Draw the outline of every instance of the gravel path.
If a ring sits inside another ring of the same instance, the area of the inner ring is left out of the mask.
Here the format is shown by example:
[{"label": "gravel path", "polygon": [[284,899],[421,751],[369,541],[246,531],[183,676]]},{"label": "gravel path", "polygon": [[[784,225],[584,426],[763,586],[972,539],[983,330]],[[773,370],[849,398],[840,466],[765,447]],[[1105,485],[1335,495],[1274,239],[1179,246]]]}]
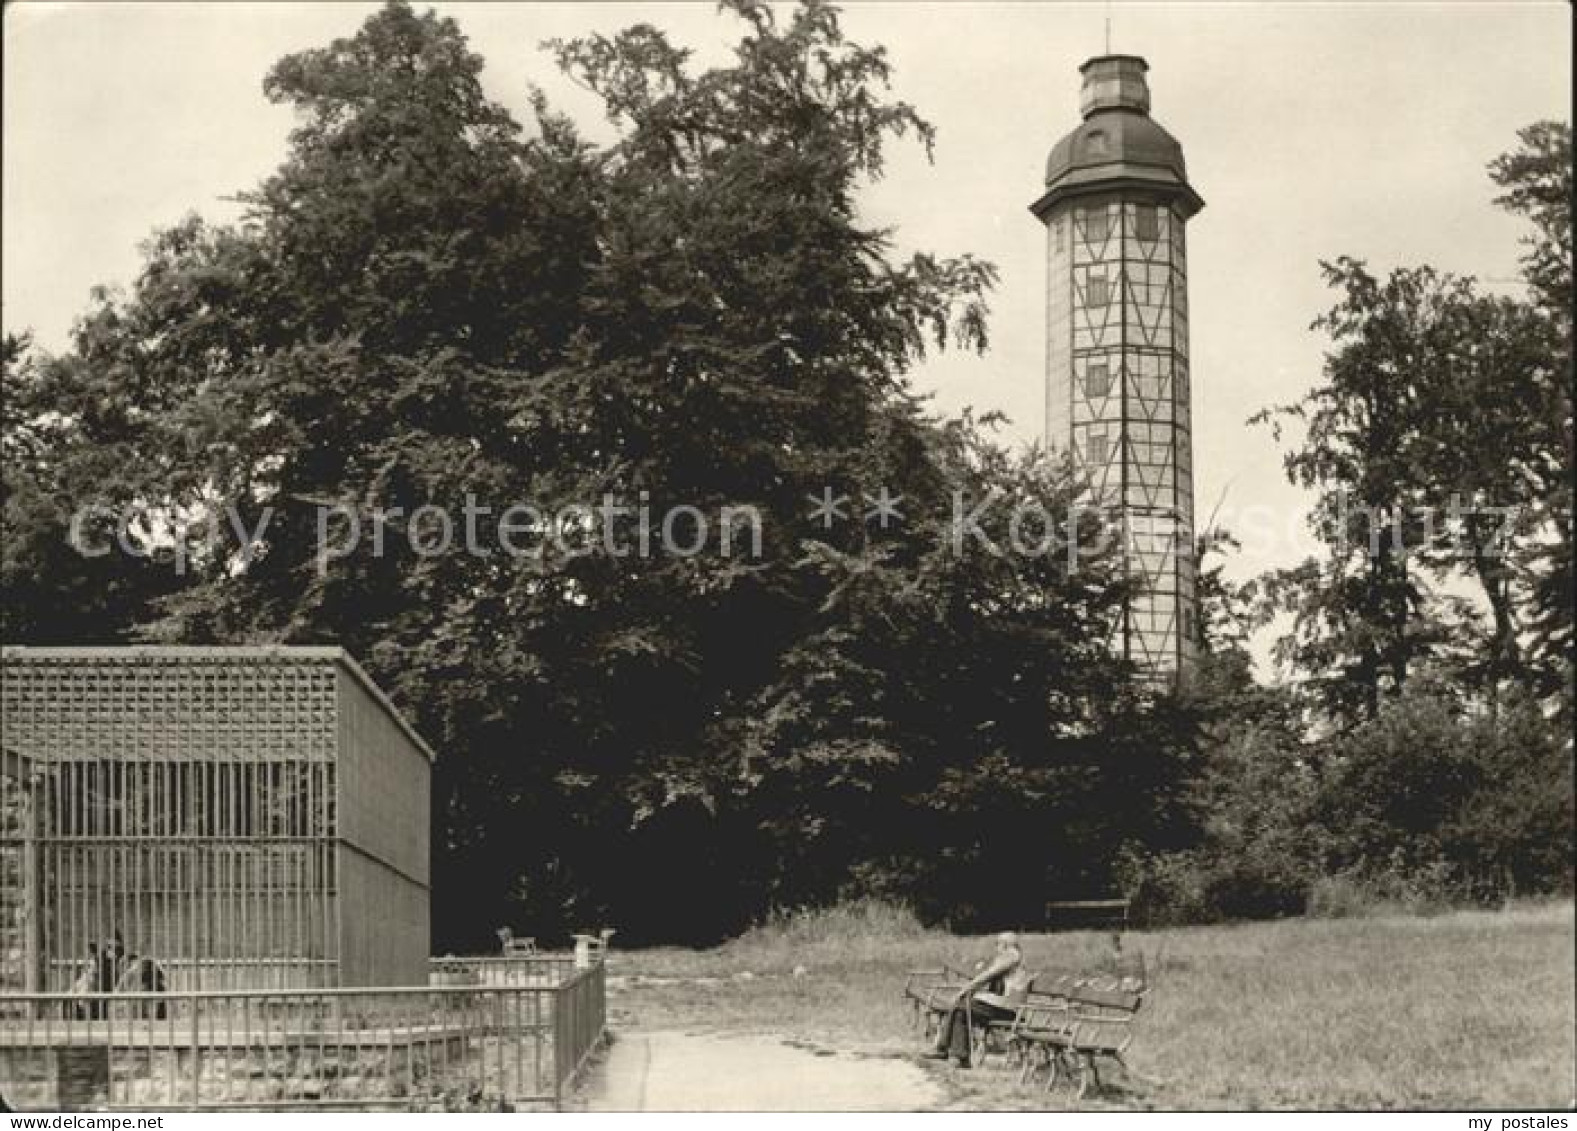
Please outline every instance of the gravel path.
[{"label": "gravel path", "polygon": [[589,1075],[581,1098],[587,1111],[898,1111],[930,1109],[942,1102],[941,1090],[917,1063],[898,1058],[833,1052],[793,1045],[769,1036],[621,1031],[601,1064]]}]

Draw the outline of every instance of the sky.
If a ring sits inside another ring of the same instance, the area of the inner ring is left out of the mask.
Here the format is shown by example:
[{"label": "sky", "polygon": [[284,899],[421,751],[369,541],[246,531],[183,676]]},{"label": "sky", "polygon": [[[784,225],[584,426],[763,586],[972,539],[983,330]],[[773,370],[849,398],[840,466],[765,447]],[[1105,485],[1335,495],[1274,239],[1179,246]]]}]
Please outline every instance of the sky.
[{"label": "sky", "polygon": [[[1022,443],[1040,440],[1044,382],[1044,231],[1026,207],[1038,196],[1048,149],[1078,123],[1079,64],[1103,51],[1109,18],[1111,50],[1147,58],[1154,116],[1184,144],[1190,179],[1207,204],[1188,229],[1197,512],[1236,529],[1246,544],[1230,571],[1240,577],[1300,559],[1310,547],[1299,535],[1304,496],[1284,481],[1280,452],[1268,429],[1245,423],[1261,407],[1295,401],[1319,379],[1323,342],[1308,326],[1330,303],[1317,263],[1350,254],[1381,270],[1416,262],[1479,277],[1489,287],[1514,292],[1521,223],[1494,207],[1485,164],[1514,145],[1516,130],[1544,117],[1570,120],[1571,26],[1565,3],[922,3],[889,0],[842,5],[848,38],[889,48],[895,96],[913,103],[939,130],[934,162],[906,141],[891,149],[887,174],[862,200],[869,222],[894,229],[895,252],[973,253],[999,266],[987,355],[933,357],[912,375],[940,412],[1000,410],[1011,419],[1003,435]],[[261,79],[279,56],[352,34],[375,5],[360,3],[22,3],[4,10],[3,327],[31,331],[43,349],[61,349],[93,286],[133,281],[143,239],[193,210],[215,221],[236,216],[230,196],[255,185],[282,160],[293,113],[264,99]],[[527,123],[529,83],[601,140],[614,136],[592,97],[558,74],[540,41],[652,22],[695,51],[697,64],[724,61],[741,24],[709,3],[433,4],[457,22],[486,62],[485,89]]]}]

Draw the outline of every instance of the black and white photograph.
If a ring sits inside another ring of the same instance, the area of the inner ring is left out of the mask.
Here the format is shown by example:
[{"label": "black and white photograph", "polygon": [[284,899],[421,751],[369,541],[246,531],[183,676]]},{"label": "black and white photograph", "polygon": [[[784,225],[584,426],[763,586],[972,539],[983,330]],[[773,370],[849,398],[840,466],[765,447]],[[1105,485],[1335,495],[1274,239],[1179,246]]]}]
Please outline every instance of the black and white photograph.
[{"label": "black and white photograph", "polygon": [[1426,1113],[1451,1131],[1568,1130],[1577,1095],[1574,767],[1572,9],[1552,1],[674,0],[659,2],[16,0],[4,6],[0,476],[0,1103],[4,1126],[163,1128],[234,1113],[582,1114],[621,1122],[639,1113],[1048,1113],[1065,1120],[1311,1112],[1368,1123]]}]

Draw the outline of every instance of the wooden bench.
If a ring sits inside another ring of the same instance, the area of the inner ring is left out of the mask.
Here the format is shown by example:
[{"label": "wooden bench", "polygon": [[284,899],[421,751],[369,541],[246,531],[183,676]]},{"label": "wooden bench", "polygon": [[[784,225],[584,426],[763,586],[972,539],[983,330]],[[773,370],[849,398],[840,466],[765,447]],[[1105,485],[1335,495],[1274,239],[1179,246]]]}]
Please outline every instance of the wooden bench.
[{"label": "wooden bench", "polygon": [[994,1050],[990,1042],[977,1042],[977,1051],[980,1061],[991,1051],[1004,1051],[1010,1059],[1022,1062],[1029,1043],[1016,1038],[1021,1028],[1044,1029],[1055,1028],[1059,1018],[1068,1012],[1073,994],[1085,989],[1109,990],[1119,988],[1121,977],[1108,969],[1038,974],[1033,977],[1028,990],[1012,1018],[992,1023],[986,1027],[985,1037],[999,1037]]},{"label": "wooden bench", "polygon": [[1130,904],[1127,898],[1115,897],[1111,898],[1048,901],[1044,906],[1046,927],[1053,930],[1070,929],[1107,928],[1120,931],[1127,928]]},{"label": "wooden bench", "polygon": [[1108,958],[1098,969],[1098,975],[1104,976],[1114,984],[1108,988],[1124,989],[1134,992],[1142,992],[1149,988],[1149,972],[1142,950],[1131,953],[1119,952]]},{"label": "wooden bench", "polygon": [[1129,1076],[1143,1079],[1127,1065],[1124,1056],[1133,1039],[1135,1019],[1145,998],[1145,992],[1087,984],[1069,986],[1064,997],[1044,992],[1019,1010],[1008,1039],[1015,1045],[1022,1064],[1021,1082],[1030,1083],[1038,1066],[1046,1068],[1046,1091],[1051,1091],[1063,1066],[1077,1076],[1079,1099],[1084,1097],[1092,1084],[1100,1090],[1099,1064],[1106,1059],[1117,1062]]},{"label": "wooden bench", "polygon": [[506,926],[498,929],[495,933],[500,942],[500,953],[507,957],[528,957],[537,955],[536,941],[534,937],[526,936],[515,936],[511,928]]},{"label": "wooden bench", "polygon": [[[1059,1061],[1079,1070],[1081,1098],[1092,1080],[1099,1086],[1094,1059],[1110,1054],[1120,1061],[1126,1043],[1114,1053],[1101,1053],[1098,1047],[1114,1030],[1108,1024],[1130,1024],[1148,988],[1148,972],[1142,951],[1126,954],[1119,950],[1098,965],[1086,970],[1036,974],[1022,998],[1012,1003],[1014,1015],[989,1022],[971,1021],[971,1050],[974,1063],[983,1064],[994,1052],[1021,1063],[1023,1082],[1029,1082],[1037,1053],[1050,1068],[1047,1090],[1054,1084]],[[909,971],[903,988],[916,1024],[928,1038],[934,1034],[942,1018],[954,1007],[970,976],[945,964],[937,968]],[[1082,1034],[1075,1049],[1072,1038],[1075,1028]]]},{"label": "wooden bench", "polygon": [[908,971],[904,988],[904,997],[910,1003],[914,1022],[927,1037],[933,1034],[940,1020],[953,1006],[959,993],[969,981],[971,976],[945,964],[937,968]]},{"label": "wooden bench", "polygon": [[1012,1011],[1009,1015],[983,1022],[972,1017],[970,1030],[972,1063],[983,1066],[988,1057],[994,1053],[1013,1059],[1019,1051],[1011,1037],[1020,1013],[1026,1008],[1055,1000],[1053,996],[1036,989],[1043,976],[1039,974],[1030,974],[1029,987],[1016,997],[1009,998],[993,995],[992,1004],[1004,1006]]}]

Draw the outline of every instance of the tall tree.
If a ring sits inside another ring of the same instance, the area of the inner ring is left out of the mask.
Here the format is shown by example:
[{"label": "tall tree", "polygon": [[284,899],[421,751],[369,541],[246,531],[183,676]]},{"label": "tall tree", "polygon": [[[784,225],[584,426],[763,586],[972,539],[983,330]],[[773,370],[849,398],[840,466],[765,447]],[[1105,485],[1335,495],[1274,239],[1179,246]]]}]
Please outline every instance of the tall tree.
[{"label": "tall tree", "polygon": [[1293,419],[1304,427],[1301,444],[1283,457],[1289,480],[1316,493],[1309,523],[1325,547],[1324,556],[1267,577],[1267,597],[1294,614],[1294,628],[1279,646],[1279,656],[1304,672],[1327,712],[1345,720],[1374,717],[1383,696],[1401,691],[1414,664],[1439,645],[1439,630],[1427,616],[1426,589],[1411,558],[1419,539],[1420,516],[1411,510],[1409,458],[1418,418],[1418,344],[1449,298],[1432,270],[1399,270],[1383,281],[1370,275],[1361,263],[1345,258],[1321,265],[1328,283],[1340,293],[1336,304],[1313,324],[1333,340],[1324,367],[1324,380],[1299,403],[1263,412],[1254,419],[1274,422],[1279,439],[1281,420]]},{"label": "tall tree", "polygon": [[[1498,202],[1531,218],[1535,229],[1524,264],[1533,301],[1481,295],[1474,283],[1423,267],[1397,269],[1382,281],[1346,257],[1323,269],[1341,298],[1315,325],[1333,340],[1322,383],[1299,404],[1264,414],[1259,419],[1295,418],[1307,427],[1300,445],[1285,457],[1291,480],[1318,492],[1313,526],[1329,548],[1326,557],[1270,578],[1269,594],[1298,615],[1282,653],[1315,679],[1333,713],[1345,718],[1373,718],[1382,694],[1401,690],[1410,667],[1424,658],[1447,659],[1493,707],[1507,684],[1536,684],[1546,693],[1569,684],[1571,636],[1571,445],[1569,257],[1569,131],[1546,122],[1523,132],[1523,148],[1496,161],[1491,174],[1508,191]],[[1477,591],[1475,602],[1460,599],[1463,582]]]},{"label": "tall tree", "polygon": [[[99,404],[116,405],[122,493],[157,522],[218,511],[180,584],[132,620],[142,636],[190,641],[336,641],[357,652],[436,746],[435,890],[441,946],[478,945],[505,918],[548,931],[608,915],[629,932],[712,937],[778,901],[832,899],[880,859],[955,860],[959,877],[989,876],[1004,854],[981,850],[998,812],[1016,812],[1017,844],[1032,844],[1034,797],[1053,797],[1047,759],[1069,762],[1084,797],[1133,798],[1153,761],[1115,756],[1145,746],[1155,712],[1099,647],[1118,591],[1110,570],[950,552],[951,491],[1026,491],[1061,515],[1074,488],[926,416],[906,373],[929,348],[982,348],[992,267],[968,257],[891,259],[891,235],[862,225],[857,200],[894,138],[934,139],[915,109],[888,98],[885,52],[845,40],[834,8],[814,2],[787,11],[740,0],[724,5],[743,27],[731,62],[703,71],[652,27],[550,45],[559,64],[601,97],[620,134],[611,146],[591,145],[537,93],[530,132],[482,92],[481,63],[452,21],[391,2],[348,38],[280,60],[264,89],[299,115],[283,165],[251,193],[243,223],[215,229],[195,219],[159,236],[131,293],[100,302],[29,405],[28,428],[60,419],[49,466],[70,471],[66,502],[91,498],[104,478]],[[1131,803],[1082,819],[1098,847],[1167,821]],[[890,838],[873,835],[863,807],[874,794],[905,799]],[[892,528],[867,518],[867,494],[906,499]],[[719,552],[722,515],[752,515],[731,553]],[[664,552],[662,537],[687,543],[706,523],[704,553]],[[513,522],[510,554],[497,527],[516,502],[536,509]],[[1043,845],[1012,857],[1033,872],[1044,865]],[[835,523],[811,509],[819,498],[841,500]]]},{"label": "tall tree", "polygon": [[124,641],[157,613],[158,601],[189,582],[172,555],[166,515],[147,511],[143,486],[168,448],[143,408],[134,377],[97,347],[111,331],[102,310],[78,323],[78,353],[62,360],[38,356],[28,335],[6,335],[0,377],[0,564],[0,637],[8,642],[53,645]]},{"label": "tall tree", "polygon": [[1532,294],[1532,308],[1545,323],[1546,363],[1528,368],[1522,399],[1531,403],[1524,425],[1526,454],[1518,469],[1528,480],[1532,497],[1530,525],[1542,534],[1522,547],[1516,561],[1531,599],[1524,625],[1530,639],[1530,651],[1544,691],[1557,693],[1569,718],[1573,693],[1575,590],[1572,537],[1573,479],[1577,472],[1577,453],[1574,449],[1573,354],[1572,144],[1570,124],[1544,120],[1519,132],[1519,147],[1497,158],[1490,166],[1491,179],[1504,191],[1495,203],[1529,220],[1533,230],[1524,239],[1523,273]]}]

